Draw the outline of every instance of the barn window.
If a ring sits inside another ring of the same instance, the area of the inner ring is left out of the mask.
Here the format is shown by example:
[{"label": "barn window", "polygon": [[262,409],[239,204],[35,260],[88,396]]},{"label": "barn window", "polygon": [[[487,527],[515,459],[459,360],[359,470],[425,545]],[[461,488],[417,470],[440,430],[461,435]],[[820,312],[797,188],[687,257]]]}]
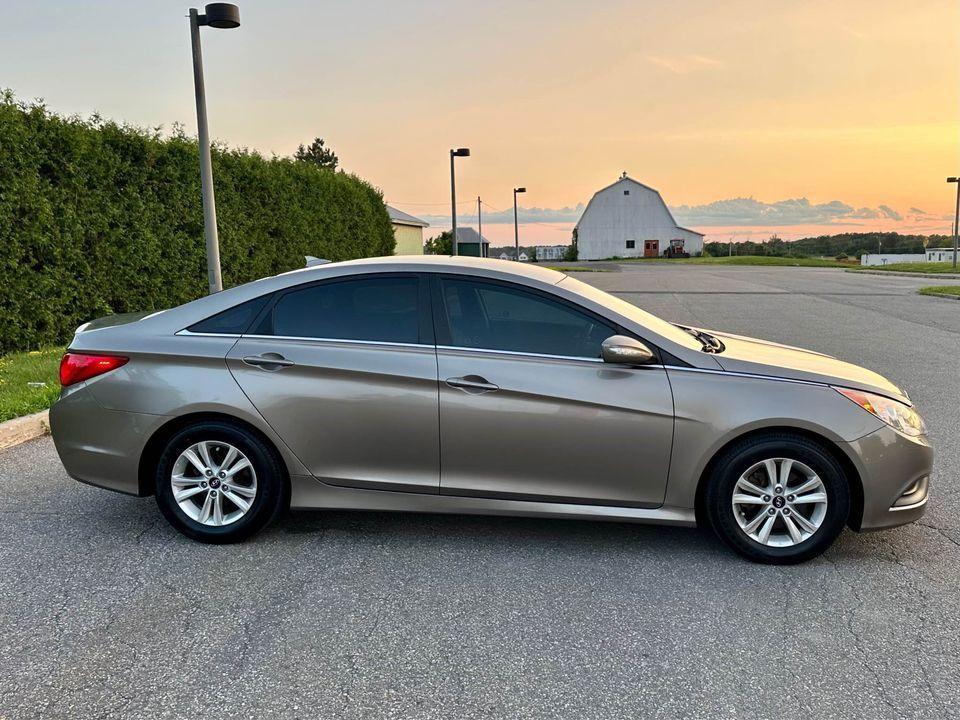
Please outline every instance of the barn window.
[{"label": "barn window", "polygon": [[634,249],[635,247],[635,241],[633,240],[627,240],[626,243],[626,248],[629,249]]},{"label": "barn window", "polygon": [[626,196],[630,195],[630,191],[628,190],[624,190],[623,193]]}]

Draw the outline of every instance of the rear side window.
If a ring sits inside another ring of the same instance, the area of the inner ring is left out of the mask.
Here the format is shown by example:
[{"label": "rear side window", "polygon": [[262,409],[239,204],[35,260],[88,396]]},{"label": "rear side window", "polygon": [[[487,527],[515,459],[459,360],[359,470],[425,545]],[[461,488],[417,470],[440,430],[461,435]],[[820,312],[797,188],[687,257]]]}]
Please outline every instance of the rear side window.
[{"label": "rear side window", "polygon": [[587,358],[599,358],[603,340],[617,333],[613,327],[562,302],[512,286],[466,280],[444,278],[440,282],[442,303],[445,309],[449,334],[449,344],[458,347]]},{"label": "rear side window", "polygon": [[419,278],[412,277],[377,277],[325,283],[286,293],[277,301],[272,313],[272,325],[267,334],[292,337],[410,343],[418,343],[420,339]]},{"label": "rear side window", "polygon": [[270,296],[263,296],[240,304],[196,323],[188,328],[189,332],[202,333],[227,334],[244,334],[266,303]]}]

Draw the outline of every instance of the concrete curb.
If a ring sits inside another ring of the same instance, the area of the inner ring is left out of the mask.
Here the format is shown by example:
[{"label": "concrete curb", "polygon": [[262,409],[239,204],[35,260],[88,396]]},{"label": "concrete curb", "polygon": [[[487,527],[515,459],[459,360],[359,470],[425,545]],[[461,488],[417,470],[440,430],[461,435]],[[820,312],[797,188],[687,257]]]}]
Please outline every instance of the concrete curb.
[{"label": "concrete curb", "polygon": [[918,292],[917,294],[925,297],[936,297],[960,301],[960,295],[955,295],[943,293],[922,293]]},{"label": "concrete curb", "polygon": [[13,419],[0,423],[0,451],[7,449],[49,433],[49,411],[45,410],[26,416]]},{"label": "concrete curb", "polygon": [[960,274],[947,273],[926,273],[895,271],[869,270],[850,269],[844,269],[845,272],[860,274],[867,274],[887,276],[892,276],[935,279],[941,279],[960,280]]}]

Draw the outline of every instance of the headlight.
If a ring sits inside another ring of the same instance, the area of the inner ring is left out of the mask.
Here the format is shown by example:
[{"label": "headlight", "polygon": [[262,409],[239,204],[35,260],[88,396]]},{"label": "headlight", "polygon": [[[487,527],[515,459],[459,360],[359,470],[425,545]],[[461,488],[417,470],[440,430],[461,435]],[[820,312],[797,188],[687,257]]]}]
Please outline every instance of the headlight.
[{"label": "headlight", "polygon": [[925,423],[918,413],[911,407],[902,403],[882,396],[853,389],[835,387],[834,389],[888,425],[908,436],[914,437],[925,435],[927,431]]}]

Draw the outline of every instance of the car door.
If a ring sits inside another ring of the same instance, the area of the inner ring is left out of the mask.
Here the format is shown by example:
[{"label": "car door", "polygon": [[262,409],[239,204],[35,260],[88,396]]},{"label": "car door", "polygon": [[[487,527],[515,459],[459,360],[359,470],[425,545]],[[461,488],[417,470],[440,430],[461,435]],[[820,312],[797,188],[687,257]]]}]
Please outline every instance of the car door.
[{"label": "car door", "polygon": [[646,507],[662,505],[670,460],[674,419],[672,395],[663,365],[639,367],[605,364],[600,358],[601,341],[618,332],[616,325],[553,295],[521,285],[439,274],[432,279],[440,390],[441,456],[441,493],[447,494]]},{"label": "car door", "polygon": [[377,273],[327,280],[300,286],[279,293],[262,313],[250,334],[243,335],[228,355],[227,365],[247,396],[313,475],[325,482],[344,486],[437,493],[439,484],[438,403],[437,369],[427,282],[416,274]]}]

